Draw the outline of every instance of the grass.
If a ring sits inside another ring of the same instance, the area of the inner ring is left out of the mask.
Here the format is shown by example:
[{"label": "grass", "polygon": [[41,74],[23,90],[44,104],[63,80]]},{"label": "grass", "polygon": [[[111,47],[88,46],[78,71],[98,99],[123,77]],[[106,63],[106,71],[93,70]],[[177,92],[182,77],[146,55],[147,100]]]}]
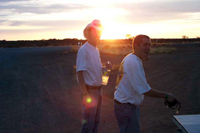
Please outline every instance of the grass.
[{"label": "grass", "polygon": [[[117,45],[99,45],[98,48],[101,53],[101,54],[118,55],[122,55],[124,56],[132,52],[132,46],[129,44],[125,45],[123,44],[119,44]],[[156,54],[164,54],[168,53],[168,54],[173,52],[176,51],[176,48],[172,47],[168,47],[161,45],[160,46],[154,47],[151,48],[150,53],[151,55]],[[77,53],[78,49],[79,49],[77,45],[76,46],[72,45],[71,46],[72,48],[70,52],[72,52]],[[113,66],[112,70],[117,71],[118,71],[120,64],[113,64]],[[76,66],[74,66],[74,70],[76,70]]]},{"label": "grass", "polygon": [[[118,55],[126,55],[132,52],[132,46],[129,44],[119,44],[115,45],[99,45],[98,48],[102,55],[103,54]],[[158,54],[171,53],[175,51],[176,51],[176,49],[172,47],[169,47],[163,46],[162,45],[157,47],[152,47],[150,51],[150,54]],[[77,53],[77,52],[79,48],[77,45],[71,45],[72,48],[70,52]]]},{"label": "grass", "polygon": [[177,50],[176,49],[176,48],[171,47],[169,48],[164,46],[160,46],[162,47],[152,48],[151,47],[150,54],[160,54],[167,53],[171,53]]},{"label": "grass", "polygon": [[[124,56],[132,52],[132,46],[130,45],[123,45],[117,44],[119,45],[102,45],[98,46],[99,52],[100,50],[101,54],[118,55],[122,55]],[[166,53],[168,54],[173,52],[176,51],[176,48],[172,47],[160,46],[156,46],[158,47],[152,47],[150,51],[150,53],[151,55],[156,54],[162,54]],[[72,48],[70,52],[75,52],[75,54],[78,50],[79,49],[78,46],[71,45]],[[112,70],[117,71],[118,71],[120,64],[113,64],[113,66]],[[74,69],[76,69],[76,66],[74,66]]]}]

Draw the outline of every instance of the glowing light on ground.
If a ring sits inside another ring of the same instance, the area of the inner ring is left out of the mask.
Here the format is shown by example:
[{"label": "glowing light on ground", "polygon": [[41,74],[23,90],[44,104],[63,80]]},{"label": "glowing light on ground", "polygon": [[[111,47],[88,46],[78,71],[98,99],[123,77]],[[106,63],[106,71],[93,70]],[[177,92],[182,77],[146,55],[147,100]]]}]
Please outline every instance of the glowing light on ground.
[{"label": "glowing light on ground", "polygon": [[91,98],[87,98],[87,103],[91,103],[92,101],[92,99]]}]

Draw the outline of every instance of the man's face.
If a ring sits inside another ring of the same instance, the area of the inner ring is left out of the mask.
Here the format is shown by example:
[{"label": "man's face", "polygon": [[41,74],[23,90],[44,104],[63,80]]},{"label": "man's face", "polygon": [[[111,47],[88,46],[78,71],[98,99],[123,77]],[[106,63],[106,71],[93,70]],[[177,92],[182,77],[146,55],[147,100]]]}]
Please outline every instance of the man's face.
[{"label": "man's face", "polygon": [[99,41],[98,40],[100,39],[101,35],[102,32],[98,30],[97,30],[94,28],[91,29],[91,34],[90,34],[92,39]]},{"label": "man's face", "polygon": [[151,40],[147,38],[143,38],[141,43],[137,46],[137,49],[139,54],[139,58],[143,60],[149,59],[148,58],[148,57],[150,50],[151,44]]}]

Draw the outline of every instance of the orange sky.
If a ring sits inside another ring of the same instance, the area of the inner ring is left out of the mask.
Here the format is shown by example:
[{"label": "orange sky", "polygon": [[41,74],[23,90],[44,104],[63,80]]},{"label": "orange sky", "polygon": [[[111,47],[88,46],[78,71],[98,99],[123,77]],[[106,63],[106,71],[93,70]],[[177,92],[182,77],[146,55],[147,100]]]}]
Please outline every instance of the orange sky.
[{"label": "orange sky", "polygon": [[200,1],[198,0],[157,0],[112,0],[108,1],[102,0],[99,2],[91,0],[57,0],[53,2],[49,0],[42,0],[38,1],[34,0],[0,0],[0,40],[35,40],[55,38],[57,39],[72,38],[84,39],[83,34],[83,30],[88,23],[95,19],[100,19],[105,28],[102,34],[102,39],[107,39],[126,38],[126,34],[130,34],[134,36],[138,34],[146,34],[153,38],[181,38],[184,34],[190,38],[195,38],[200,35],[200,7],[199,9]]}]

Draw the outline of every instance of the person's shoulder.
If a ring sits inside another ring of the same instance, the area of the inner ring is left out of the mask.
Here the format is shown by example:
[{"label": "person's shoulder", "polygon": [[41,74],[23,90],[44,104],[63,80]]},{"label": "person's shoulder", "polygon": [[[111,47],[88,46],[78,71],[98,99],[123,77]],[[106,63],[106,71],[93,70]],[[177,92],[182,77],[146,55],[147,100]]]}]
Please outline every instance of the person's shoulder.
[{"label": "person's shoulder", "polygon": [[135,55],[131,53],[129,54],[123,59],[126,60],[130,62],[135,61],[137,59],[136,55]]},{"label": "person's shoulder", "polygon": [[87,51],[87,44],[86,43],[80,47],[78,51],[78,53],[81,53]]},{"label": "person's shoulder", "polygon": [[129,68],[133,68],[138,67],[138,63],[137,56],[131,53],[127,55],[124,60],[124,65],[125,65]]},{"label": "person's shoulder", "polygon": [[131,54],[130,56],[130,60],[131,60],[135,63],[141,63],[141,59],[136,55],[135,54]]},{"label": "person's shoulder", "polygon": [[87,43],[83,44],[79,49],[80,50],[88,48],[87,47]]}]

